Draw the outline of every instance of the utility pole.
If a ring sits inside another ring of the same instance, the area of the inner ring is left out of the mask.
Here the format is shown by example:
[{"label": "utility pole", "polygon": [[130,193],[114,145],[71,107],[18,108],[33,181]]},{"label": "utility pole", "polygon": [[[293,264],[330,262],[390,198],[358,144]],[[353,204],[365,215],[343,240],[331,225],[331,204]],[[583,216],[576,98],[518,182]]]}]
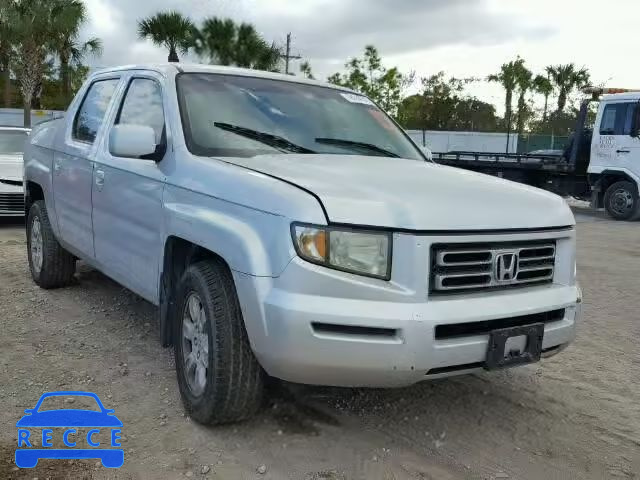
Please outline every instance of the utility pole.
[{"label": "utility pole", "polygon": [[285,74],[289,74],[289,66],[290,60],[295,59],[299,59],[303,58],[299,55],[291,55],[291,40],[292,34],[288,32],[287,36],[286,45],[286,54],[284,55],[281,54],[281,57],[285,59]]}]

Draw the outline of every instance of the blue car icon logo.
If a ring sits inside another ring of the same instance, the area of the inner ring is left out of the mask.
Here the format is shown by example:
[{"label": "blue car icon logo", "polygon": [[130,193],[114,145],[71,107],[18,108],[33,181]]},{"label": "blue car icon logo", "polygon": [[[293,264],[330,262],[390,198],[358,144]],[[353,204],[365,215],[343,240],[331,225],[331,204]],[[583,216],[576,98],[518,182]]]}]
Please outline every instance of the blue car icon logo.
[{"label": "blue car icon logo", "polygon": [[[113,468],[122,467],[124,460],[124,452],[119,442],[122,423],[114,414],[114,410],[105,408],[97,395],[91,392],[73,391],[48,392],[42,395],[33,409],[25,409],[25,415],[17,422],[18,432],[18,448],[15,452],[15,464],[21,468],[34,468],[40,459],[100,459],[104,467]],[[44,400],[50,397],[92,397],[99,407],[99,411],[87,409],[60,409],[39,411]],[[66,448],[52,448],[53,428],[64,429],[62,439]],[[75,448],[81,434],[78,430],[91,428],[86,434],[86,443],[91,448]],[[105,448],[105,441],[99,442],[97,437],[104,438],[104,429],[109,430],[109,448]],[[40,438],[32,428],[42,428],[41,449],[36,445]]]}]

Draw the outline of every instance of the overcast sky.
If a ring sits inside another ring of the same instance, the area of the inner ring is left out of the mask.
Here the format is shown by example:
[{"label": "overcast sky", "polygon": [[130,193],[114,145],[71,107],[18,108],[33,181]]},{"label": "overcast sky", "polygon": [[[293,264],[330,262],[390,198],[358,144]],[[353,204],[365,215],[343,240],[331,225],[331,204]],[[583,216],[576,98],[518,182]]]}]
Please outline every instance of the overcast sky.
[{"label": "overcast sky", "polygon": [[[451,75],[483,77],[498,70],[501,64],[521,55],[534,72],[542,72],[546,65],[572,62],[589,68],[595,83],[626,87],[640,87],[636,74],[640,69],[631,55],[637,51],[640,0],[613,0],[609,2],[589,0],[230,0],[85,0],[90,18],[84,34],[103,38],[104,56],[90,63],[102,66],[145,62],[166,61],[167,51],[136,38],[136,20],[161,10],[176,9],[191,17],[197,23],[211,15],[252,22],[267,40],[284,43],[287,31],[291,31],[294,39],[293,51],[309,60],[317,78],[324,79],[330,74],[342,70],[346,59],[360,54],[367,43],[377,46],[387,67],[397,66],[403,71],[415,71],[418,77],[444,71]],[[503,93],[499,87],[477,84],[469,88],[470,93],[496,104],[500,113],[503,109]]]}]

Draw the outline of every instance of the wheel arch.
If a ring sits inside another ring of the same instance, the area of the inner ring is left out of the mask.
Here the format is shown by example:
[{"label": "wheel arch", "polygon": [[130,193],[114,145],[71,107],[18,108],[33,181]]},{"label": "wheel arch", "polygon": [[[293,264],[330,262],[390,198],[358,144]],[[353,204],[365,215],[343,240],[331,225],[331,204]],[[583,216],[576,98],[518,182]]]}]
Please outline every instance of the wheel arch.
[{"label": "wheel arch", "polygon": [[628,181],[636,185],[636,189],[640,191],[638,180],[629,175],[626,171],[607,169],[598,174],[589,174],[589,180],[593,188],[593,192],[596,197],[596,208],[602,208],[604,205],[604,196],[608,188],[615,183],[621,181]]},{"label": "wheel arch", "polygon": [[159,286],[160,322],[160,336],[162,345],[166,347],[174,345],[174,332],[170,321],[174,316],[177,300],[174,295],[181,277],[185,270],[192,264],[200,260],[213,259],[220,261],[230,270],[232,269],[226,259],[218,253],[177,235],[171,235],[166,238],[164,246],[163,260]]},{"label": "wheel arch", "polygon": [[30,209],[34,202],[41,200],[46,202],[44,192],[44,190],[41,185],[33,181],[30,180],[25,183],[24,191],[25,193],[25,218],[27,217]]}]

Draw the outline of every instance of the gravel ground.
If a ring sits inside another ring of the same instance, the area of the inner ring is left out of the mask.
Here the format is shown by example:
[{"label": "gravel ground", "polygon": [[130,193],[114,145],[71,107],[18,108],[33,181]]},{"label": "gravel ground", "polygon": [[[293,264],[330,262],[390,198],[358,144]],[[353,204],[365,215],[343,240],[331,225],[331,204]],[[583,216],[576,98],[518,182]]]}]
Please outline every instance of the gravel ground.
[{"label": "gravel ground", "polygon": [[[585,311],[576,342],[560,355],[538,364],[501,372],[458,377],[397,390],[338,389],[287,385],[274,387],[269,401],[257,419],[235,426],[216,428],[201,427],[184,415],[176,384],[172,353],[160,347],[155,308],[95,271],[81,267],[77,285],[54,292],[36,288],[28,275],[24,235],[21,225],[0,224],[0,297],[2,342],[0,365],[0,478],[89,478],[330,479],[449,479],[468,478],[565,479],[640,478],[640,358],[636,350],[640,333],[640,224],[607,221],[600,215],[583,211],[578,217],[578,272],[585,296]],[[109,471],[93,461],[43,460],[32,470],[18,470],[13,463],[17,435],[15,424],[26,408],[31,408],[43,392],[62,389],[95,391],[123,422],[124,467]]]}]

